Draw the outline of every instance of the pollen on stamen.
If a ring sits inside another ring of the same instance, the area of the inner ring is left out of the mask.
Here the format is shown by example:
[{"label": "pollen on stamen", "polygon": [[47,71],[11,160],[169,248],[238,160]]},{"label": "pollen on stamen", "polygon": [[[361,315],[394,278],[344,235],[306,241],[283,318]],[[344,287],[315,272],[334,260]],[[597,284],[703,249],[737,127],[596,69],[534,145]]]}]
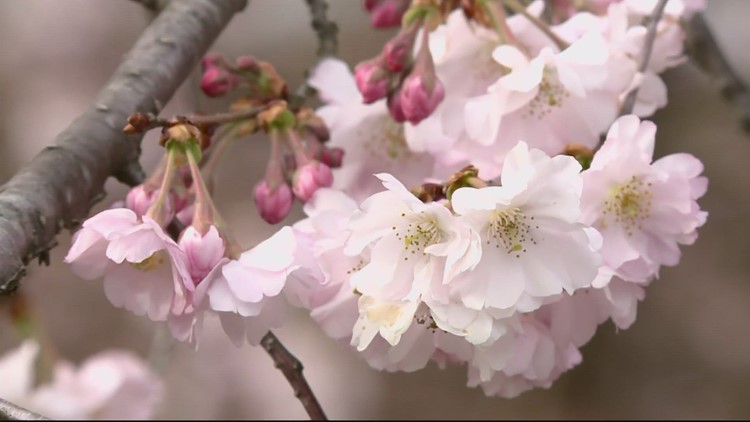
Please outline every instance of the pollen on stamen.
[{"label": "pollen on stamen", "polygon": [[533,238],[530,225],[525,222],[527,218],[523,213],[520,208],[512,208],[505,210],[492,212],[488,226],[488,234],[486,242],[489,246],[494,241],[496,249],[504,249],[507,254],[514,254],[516,258],[520,258],[522,253],[528,252],[525,246],[528,242],[536,245],[536,240]]},{"label": "pollen on stamen", "polygon": [[620,225],[625,231],[628,236],[632,236],[635,229],[640,230],[643,226],[643,222],[650,216],[653,196],[652,187],[652,182],[644,183],[639,176],[632,176],[628,182],[615,186],[610,192],[608,196],[605,200],[601,218],[599,224],[603,229],[613,222]]}]

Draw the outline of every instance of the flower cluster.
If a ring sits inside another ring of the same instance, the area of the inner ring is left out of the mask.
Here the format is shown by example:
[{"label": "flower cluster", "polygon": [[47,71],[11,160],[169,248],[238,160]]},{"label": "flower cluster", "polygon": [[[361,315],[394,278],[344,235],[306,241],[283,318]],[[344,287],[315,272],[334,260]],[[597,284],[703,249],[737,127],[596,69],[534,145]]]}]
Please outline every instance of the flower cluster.
[{"label": "flower cluster", "polygon": [[[229,139],[264,130],[272,142],[265,177],[255,186],[254,199],[262,219],[275,225],[289,214],[294,198],[303,204],[307,216],[251,249],[240,248],[212,202],[207,182],[228,142],[216,142],[199,118],[167,121],[161,141],[168,152],[160,168],[120,206],[85,220],[66,259],[83,279],[103,278],[105,293],[113,305],[167,324],[180,341],[196,341],[205,314],[218,315],[227,334],[237,343],[257,344],[268,329],[281,325],[286,303],[307,308],[325,332],[360,352],[374,369],[415,372],[434,360],[438,365],[459,364],[467,366],[469,386],[482,388],[488,395],[512,397],[534,387],[546,387],[583,360],[580,350],[606,320],[623,329],[632,325],[646,286],[659,276],[660,267],[678,264],[681,245],[693,244],[708,214],[696,202],[708,189],[701,162],[690,154],[671,154],[654,161],[655,124],[640,120],[666,105],[666,88],[658,74],[682,62],[684,34],[680,23],[704,6],[698,1],[669,0],[660,20],[651,15],[658,3],[652,0],[531,2],[526,8],[518,0],[365,1],[376,27],[403,25],[377,56],[354,67],[332,58],[321,60],[306,82],[325,104],[316,110],[301,106],[269,64],[244,56],[232,64],[216,54],[204,59],[203,90],[212,97],[243,86],[250,94],[234,104],[233,120],[216,130]],[[203,149],[212,155],[200,164]]]},{"label": "flower cluster", "polygon": [[678,245],[692,243],[707,214],[695,203],[707,187],[700,163],[688,154],[675,154],[651,163],[654,141],[654,125],[631,115],[617,119],[589,169],[582,172],[578,160],[566,155],[551,156],[520,141],[506,156],[499,185],[488,185],[468,169],[444,189],[451,198],[424,203],[389,174],[377,174],[385,189],[358,204],[342,192],[323,190],[306,208],[309,218],[295,225],[296,234],[314,257],[315,268],[307,270],[324,287],[309,300],[312,315],[330,336],[351,342],[376,369],[412,371],[424,367],[430,359],[441,364],[467,362],[470,386],[481,385],[488,394],[512,396],[535,386],[548,386],[562,373],[581,361],[579,348],[591,338],[598,325],[611,318],[622,329],[634,322],[637,302],[644,297],[643,287],[657,276],[660,265],[675,265],[679,259]]}]

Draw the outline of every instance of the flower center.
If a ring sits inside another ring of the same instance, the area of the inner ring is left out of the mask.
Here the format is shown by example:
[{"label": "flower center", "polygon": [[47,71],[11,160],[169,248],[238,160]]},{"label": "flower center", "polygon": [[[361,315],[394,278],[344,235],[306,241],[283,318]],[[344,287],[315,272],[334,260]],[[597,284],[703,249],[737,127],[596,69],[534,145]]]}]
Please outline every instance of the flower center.
[{"label": "flower center", "polygon": [[[537,243],[531,233],[531,226],[527,223],[527,218],[520,208],[510,208],[502,211],[497,210],[492,213],[489,220],[488,229],[488,237],[485,243],[489,245],[494,241],[496,248],[505,250],[507,254],[515,253],[520,259],[520,253],[526,253],[526,246],[529,242],[533,244]],[[532,220],[535,218],[531,216],[528,220]]]},{"label": "flower center", "polygon": [[377,130],[367,129],[360,129],[357,134],[360,139],[365,139],[364,145],[364,149],[369,153],[379,157],[394,160],[409,158],[413,155],[409,149],[406,142],[403,125],[396,122],[391,118],[389,114],[385,114],[378,122],[377,126],[373,125],[368,127],[372,128],[377,127]]},{"label": "flower center", "polygon": [[158,268],[165,263],[165,253],[163,250],[156,252],[147,258],[137,263],[130,263],[134,268],[140,271],[145,272],[151,271]]},{"label": "flower center", "polygon": [[559,81],[557,74],[557,70],[548,66],[544,68],[542,79],[539,85],[537,95],[529,103],[526,107],[526,116],[542,119],[552,112],[555,107],[561,107],[565,99],[571,95]]},{"label": "flower center", "polygon": [[644,183],[638,176],[634,176],[626,183],[620,184],[612,189],[604,203],[604,208],[601,219],[600,226],[604,229],[608,224],[608,219],[614,219],[614,222],[620,224],[626,231],[628,236],[632,236],[634,229],[642,229],[642,222],[650,216],[653,194],[651,190],[652,182]]},{"label": "flower center", "polygon": [[[437,220],[430,216],[427,216],[422,213],[421,214],[411,218],[407,224],[400,227],[394,226],[391,228],[394,230],[396,237],[404,243],[404,251],[407,253],[403,260],[408,260],[408,254],[415,255],[419,253],[424,256],[425,254],[424,250],[427,246],[438,243],[442,239],[443,233],[438,224]],[[406,217],[405,213],[401,213],[402,217]]]}]

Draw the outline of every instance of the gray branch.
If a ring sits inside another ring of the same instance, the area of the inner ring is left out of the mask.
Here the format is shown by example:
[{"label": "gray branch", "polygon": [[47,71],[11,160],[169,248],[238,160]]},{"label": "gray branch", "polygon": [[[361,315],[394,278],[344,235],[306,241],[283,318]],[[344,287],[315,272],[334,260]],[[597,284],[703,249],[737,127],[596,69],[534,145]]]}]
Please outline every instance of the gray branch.
[{"label": "gray branch", "polygon": [[741,121],[745,131],[750,133],[750,91],[745,83],[733,69],[721,49],[710,28],[702,14],[696,14],[687,25],[687,42],[688,52],[692,59],[697,64],[705,71],[717,79],[721,87],[723,96],[734,105],[741,115]]},{"label": "gray branch", "polygon": [[47,420],[47,418],[33,412],[29,411],[14,404],[4,400],[0,397],[0,420]]},{"label": "gray branch", "polygon": [[[646,71],[650,59],[657,33],[657,26],[662,17],[667,1],[668,0],[659,0],[652,13],[644,42],[641,59],[639,63],[638,71],[642,73]],[[620,113],[621,117],[623,115],[631,114],[637,98],[638,89],[637,87],[628,94],[623,103]]]},{"label": "gray branch", "polygon": [[171,97],[235,13],[244,9],[247,0],[180,0],[170,2],[145,31],[89,109],[57,136],[53,146],[47,147],[0,189],[0,294],[12,292],[18,287],[18,281],[25,273],[25,265],[38,256],[40,262],[48,262],[48,250],[55,245],[55,237],[62,228],[73,228],[87,215],[92,205],[104,197],[103,186],[110,174],[122,182],[131,185],[139,184],[145,176],[138,162],[142,135],[126,135],[121,130],[132,112],[156,113]]}]

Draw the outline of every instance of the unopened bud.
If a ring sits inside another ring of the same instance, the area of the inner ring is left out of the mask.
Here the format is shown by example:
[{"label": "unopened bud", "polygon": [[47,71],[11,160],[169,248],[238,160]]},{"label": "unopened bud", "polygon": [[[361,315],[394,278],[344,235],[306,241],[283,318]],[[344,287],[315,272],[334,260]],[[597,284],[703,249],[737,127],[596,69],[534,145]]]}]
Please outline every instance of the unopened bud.
[{"label": "unopened bud", "polygon": [[300,201],[305,202],[311,199],[313,195],[320,187],[330,187],[333,181],[333,176],[331,170],[327,165],[316,160],[310,160],[307,164],[303,165],[296,170],[293,179],[293,185],[292,189],[294,194]]},{"label": "unopened bud", "polygon": [[401,123],[406,121],[406,117],[404,113],[402,108],[401,101],[400,90],[399,90],[392,93],[388,98],[387,102],[388,110],[393,119],[397,122]]},{"label": "unopened bud", "polygon": [[202,90],[208,97],[217,97],[223,95],[233,88],[238,85],[239,81],[238,77],[232,74],[228,71],[226,69],[215,66],[211,66],[203,72],[200,84]]},{"label": "unopened bud", "polygon": [[320,161],[325,164],[332,168],[337,168],[341,167],[343,159],[345,153],[342,148],[334,147],[329,148],[324,146],[320,151],[319,156]]},{"label": "unopened bud", "polygon": [[363,62],[356,66],[355,71],[355,80],[358,88],[363,97],[364,104],[370,104],[387,96],[390,74],[389,70],[385,69],[382,56]]},{"label": "unopened bud", "polygon": [[433,60],[428,45],[427,33],[425,30],[423,43],[418,54],[415,65],[412,71],[403,82],[400,91],[400,95],[401,107],[407,120],[413,124],[416,124],[430,115],[437,107],[443,99],[445,94],[443,85],[437,77],[435,73]]},{"label": "unopened bud", "polygon": [[413,48],[417,32],[419,28],[419,22],[415,21],[408,27],[399,32],[397,35],[386,43],[383,50],[385,58],[385,62],[388,69],[395,73],[399,73],[405,70],[411,62]]},{"label": "unopened bud", "polygon": [[[127,194],[125,200],[125,207],[132,210],[139,216],[143,216],[154,202],[158,195],[159,191],[158,189],[154,190],[148,190],[142,185],[138,185],[130,190]],[[168,209],[172,208],[171,204],[168,200],[166,208]]]},{"label": "unopened bud", "polygon": [[263,180],[256,185],[254,192],[254,201],[259,213],[264,220],[270,224],[276,224],[283,220],[290,212],[293,201],[292,191],[286,183],[278,185],[274,190],[266,180]]},{"label": "unopened bud", "polygon": [[235,65],[237,70],[247,72],[257,73],[261,71],[260,63],[252,56],[238,56],[235,61]]},{"label": "unopened bud", "polygon": [[375,28],[383,29],[395,27],[401,25],[402,19],[410,4],[409,0],[383,0],[378,4],[373,6],[370,12],[370,17],[371,25]]}]

